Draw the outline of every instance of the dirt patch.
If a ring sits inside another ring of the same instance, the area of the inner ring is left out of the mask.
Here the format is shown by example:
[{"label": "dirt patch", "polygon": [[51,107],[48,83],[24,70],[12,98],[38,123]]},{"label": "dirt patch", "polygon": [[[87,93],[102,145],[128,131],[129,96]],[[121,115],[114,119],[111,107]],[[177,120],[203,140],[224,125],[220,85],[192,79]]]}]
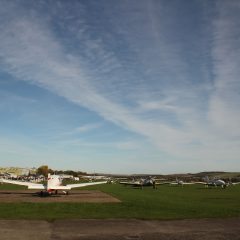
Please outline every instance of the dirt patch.
[{"label": "dirt patch", "polygon": [[33,190],[0,190],[0,202],[32,202],[36,203],[37,202],[77,202],[77,203],[81,202],[88,203],[110,203],[115,202],[113,203],[121,202],[120,200],[100,191],[74,190],[70,191],[69,195],[62,194],[60,193],[56,195],[46,196],[41,196],[40,193]]},{"label": "dirt patch", "polygon": [[0,220],[0,232],[1,240],[17,240],[21,239],[30,240],[40,240],[42,239],[49,240],[123,240],[131,239],[138,240],[210,240],[240,240],[240,219],[236,218],[237,219],[210,219],[188,220],[160,221],[127,220],[125,219],[113,220],[97,220],[93,219],[85,220],[58,220],[53,222],[24,220]]}]

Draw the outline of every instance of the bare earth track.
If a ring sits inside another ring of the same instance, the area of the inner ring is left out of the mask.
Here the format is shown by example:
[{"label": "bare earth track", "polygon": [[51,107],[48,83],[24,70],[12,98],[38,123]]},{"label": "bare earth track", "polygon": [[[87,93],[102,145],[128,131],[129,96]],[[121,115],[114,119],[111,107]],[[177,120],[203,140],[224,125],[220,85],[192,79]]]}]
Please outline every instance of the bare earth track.
[{"label": "bare earth track", "polygon": [[40,194],[33,190],[0,190],[0,203],[3,202],[35,202],[33,203],[40,202],[73,202],[98,203],[120,202],[120,200],[100,191],[94,190],[96,191],[78,190],[71,190],[69,195],[60,194],[56,195],[53,195],[49,197],[40,197]]},{"label": "bare earth track", "polygon": [[0,232],[1,240],[17,240],[21,239],[28,240],[91,240],[118,240],[122,239],[137,240],[155,240],[159,239],[164,240],[240,240],[240,219],[217,219],[185,220],[163,221],[124,220],[123,218],[118,220],[57,220],[53,222],[42,221],[8,220],[0,220]]}]

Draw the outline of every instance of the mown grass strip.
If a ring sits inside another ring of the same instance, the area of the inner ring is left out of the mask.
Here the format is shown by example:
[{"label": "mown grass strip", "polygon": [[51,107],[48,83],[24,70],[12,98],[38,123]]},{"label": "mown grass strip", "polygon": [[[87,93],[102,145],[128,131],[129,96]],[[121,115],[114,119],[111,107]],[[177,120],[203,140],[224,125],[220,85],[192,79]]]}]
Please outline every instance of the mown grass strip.
[{"label": "mown grass strip", "polygon": [[[216,188],[208,189],[201,186],[191,186],[177,187],[161,186],[155,190],[149,187],[142,190],[116,184],[110,185],[105,184],[88,187],[83,189],[100,190],[120,199],[122,203],[0,203],[0,219],[45,219],[50,220],[72,218],[127,218],[150,219],[175,219],[198,218],[212,218],[235,217],[240,217],[240,186],[234,186],[226,189]],[[0,189],[9,189],[16,190],[22,188],[18,186],[1,185]]]}]

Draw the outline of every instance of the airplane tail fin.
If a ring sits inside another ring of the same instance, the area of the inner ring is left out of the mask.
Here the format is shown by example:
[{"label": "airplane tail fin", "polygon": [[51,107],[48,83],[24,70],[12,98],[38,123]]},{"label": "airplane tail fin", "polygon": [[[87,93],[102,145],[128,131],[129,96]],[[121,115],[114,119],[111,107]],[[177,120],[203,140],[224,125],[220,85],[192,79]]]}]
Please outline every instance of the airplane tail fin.
[{"label": "airplane tail fin", "polygon": [[209,182],[209,178],[210,177],[206,176],[202,179],[204,179],[204,181]]}]

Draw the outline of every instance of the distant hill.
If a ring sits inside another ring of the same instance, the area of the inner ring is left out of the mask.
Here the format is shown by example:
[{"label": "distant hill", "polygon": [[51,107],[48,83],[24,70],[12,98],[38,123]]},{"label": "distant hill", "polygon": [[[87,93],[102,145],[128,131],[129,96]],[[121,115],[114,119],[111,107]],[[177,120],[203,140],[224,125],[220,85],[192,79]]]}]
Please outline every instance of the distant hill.
[{"label": "distant hill", "polygon": [[[191,173],[161,174],[143,174],[145,173],[139,174],[118,174],[98,173],[94,173],[95,176],[102,175],[113,177],[135,178],[145,178],[148,176],[154,176],[158,178],[173,180],[177,178],[184,180],[190,181],[191,180],[201,179],[207,176],[210,178],[231,179],[240,179],[240,172],[235,172],[213,171],[206,171],[204,172],[195,173]],[[22,175],[35,174],[37,170],[37,168],[31,168],[9,167],[0,167],[0,174],[8,172],[8,173],[12,173],[19,176]],[[70,173],[68,174],[76,173],[76,175],[82,174],[87,176],[87,172],[75,172],[71,170],[65,171],[57,170],[59,171],[53,171],[57,173],[55,174]]]},{"label": "distant hill", "polygon": [[[233,172],[215,171],[207,171],[205,172],[193,173],[165,174],[137,174],[125,175],[111,174],[112,177],[126,177],[130,179],[133,178],[145,178],[148,176],[153,176],[160,179],[173,180],[177,179],[176,178],[186,181],[202,181],[204,177],[208,176],[210,179],[217,178],[225,180],[240,180],[240,172]],[[109,174],[104,174],[107,175]]]}]

